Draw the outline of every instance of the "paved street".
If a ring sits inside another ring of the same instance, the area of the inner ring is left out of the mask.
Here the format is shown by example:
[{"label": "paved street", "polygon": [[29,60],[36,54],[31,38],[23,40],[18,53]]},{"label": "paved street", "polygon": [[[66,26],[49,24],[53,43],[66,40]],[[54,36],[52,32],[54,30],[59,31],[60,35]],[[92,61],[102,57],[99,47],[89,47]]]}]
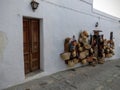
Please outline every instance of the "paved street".
[{"label": "paved street", "polygon": [[98,65],[94,67],[90,66],[85,66],[69,70],[61,72],[59,72],[55,74],[45,77],[28,82],[17,86],[12,87],[8,89],[4,89],[7,90],[120,90],[120,60],[114,60],[112,61],[107,61],[103,64],[98,64]]}]

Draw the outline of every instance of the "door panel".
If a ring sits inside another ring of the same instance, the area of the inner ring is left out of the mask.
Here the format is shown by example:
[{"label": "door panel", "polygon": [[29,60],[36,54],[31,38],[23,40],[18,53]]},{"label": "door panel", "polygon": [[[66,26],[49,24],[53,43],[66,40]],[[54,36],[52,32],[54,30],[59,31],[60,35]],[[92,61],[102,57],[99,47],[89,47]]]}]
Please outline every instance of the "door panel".
[{"label": "door panel", "polygon": [[40,67],[40,49],[39,51],[40,47],[39,49],[40,45],[40,41],[39,43],[40,38],[38,37],[40,37],[39,34],[39,20],[35,19],[30,19],[24,18],[23,21],[23,28],[24,32],[23,30],[24,34],[23,33],[24,37],[23,35],[24,41],[24,61],[25,73],[28,73],[39,69]]},{"label": "door panel", "polygon": [[23,39],[24,43],[24,61],[25,73],[29,73],[30,71],[29,67],[30,69],[30,62],[29,58],[30,60],[29,56],[30,58],[29,53],[30,55],[29,48],[29,40],[30,42],[29,37],[29,21],[26,19],[24,19],[23,24],[24,31],[23,32],[23,37],[24,41]]},{"label": "door panel", "polygon": [[35,70],[37,70],[39,67],[39,62],[38,64],[39,58],[39,48],[38,50],[39,46],[39,21],[37,20],[32,20],[31,23],[31,28],[32,26],[31,31],[32,38],[31,39],[32,46],[31,49],[32,47],[31,55],[32,53],[31,59],[32,57],[31,61],[31,64],[32,68],[30,69]]},{"label": "door panel", "polygon": [[25,69],[25,73],[29,73],[30,71],[30,63],[29,58],[29,54],[24,54],[24,59]]}]

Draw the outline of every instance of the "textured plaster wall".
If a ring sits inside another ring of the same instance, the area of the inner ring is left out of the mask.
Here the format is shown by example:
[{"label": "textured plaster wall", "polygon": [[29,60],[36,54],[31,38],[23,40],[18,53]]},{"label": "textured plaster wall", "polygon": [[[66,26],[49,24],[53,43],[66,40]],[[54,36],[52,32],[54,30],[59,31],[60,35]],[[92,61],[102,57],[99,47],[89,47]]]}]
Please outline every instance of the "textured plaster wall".
[{"label": "textured plaster wall", "polygon": [[0,13],[1,11],[0,20],[0,46],[2,45],[4,51],[2,51],[2,55],[0,52],[0,54],[2,58],[0,58],[0,89],[5,87],[9,87],[7,86],[12,85],[24,80],[23,67],[23,54],[22,36],[22,18],[18,16],[19,12],[19,8],[21,8],[20,3],[21,5],[21,2],[14,0],[1,0],[0,3]]},{"label": "textured plaster wall", "polygon": [[[115,56],[109,59],[115,59],[120,58],[119,48],[120,44],[119,35],[120,33],[119,28],[120,30],[120,25],[117,20],[110,19],[92,12],[92,0],[89,3],[88,0],[37,0],[40,4],[39,8],[34,12],[32,10],[30,6],[30,0],[22,0],[24,1],[18,0],[1,0],[0,7],[1,14],[0,17],[0,32],[4,32],[6,39],[5,39],[7,43],[1,45],[5,45],[4,52],[3,50],[3,55],[1,54],[3,58],[0,59],[0,89],[8,87],[17,84],[36,78],[46,75],[47,75],[60,71],[64,70],[69,69],[64,63],[64,61],[59,57],[60,53],[62,53],[64,49],[63,45],[64,43],[64,39],[67,37],[72,37],[74,34],[78,39],[79,32],[83,30],[88,30],[90,34],[94,28],[95,30],[94,26],[97,21],[99,22],[99,29],[103,30],[103,34],[104,33],[106,38],[109,38],[109,32],[112,31],[114,32],[115,42],[116,47],[115,48]],[[41,39],[41,65],[40,65],[43,72],[32,77],[26,79],[24,73],[24,67],[23,46],[23,29],[22,20],[23,16],[32,17],[38,18],[41,19],[41,24],[42,26],[40,31]],[[80,64],[79,64],[75,66],[80,66]]]}]

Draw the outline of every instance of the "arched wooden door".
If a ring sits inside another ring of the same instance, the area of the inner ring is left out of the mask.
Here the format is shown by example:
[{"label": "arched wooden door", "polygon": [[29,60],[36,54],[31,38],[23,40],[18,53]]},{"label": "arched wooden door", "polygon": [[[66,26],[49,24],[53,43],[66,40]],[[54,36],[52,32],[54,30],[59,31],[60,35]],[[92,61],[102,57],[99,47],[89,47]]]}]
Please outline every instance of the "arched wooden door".
[{"label": "arched wooden door", "polygon": [[24,49],[24,64],[25,74],[35,71],[40,69],[40,31],[39,33],[40,27],[39,28],[40,24],[39,19],[35,19],[23,18],[23,33]]}]

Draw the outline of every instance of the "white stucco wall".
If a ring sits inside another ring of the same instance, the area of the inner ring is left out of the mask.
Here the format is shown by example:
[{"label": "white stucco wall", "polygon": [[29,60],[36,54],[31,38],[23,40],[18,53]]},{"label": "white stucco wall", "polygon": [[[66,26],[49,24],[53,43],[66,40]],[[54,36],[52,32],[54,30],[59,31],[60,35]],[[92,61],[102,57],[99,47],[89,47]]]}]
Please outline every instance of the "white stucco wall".
[{"label": "white stucco wall", "polygon": [[[63,52],[64,46],[63,48],[64,39],[67,37],[71,37],[76,34],[76,38],[78,38],[79,32],[82,30],[88,30],[91,34],[95,24],[98,21],[100,25],[99,29],[103,30],[104,35],[105,34],[106,38],[110,38],[109,37],[110,30],[114,32],[115,42],[116,47],[115,48],[115,56],[109,59],[116,59],[120,58],[120,54],[119,50],[120,42],[119,38],[120,30],[119,32],[120,26],[120,25],[117,20],[110,19],[96,14],[92,12],[92,0],[89,3],[88,0],[37,0],[40,4],[38,9],[34,12],[32,10],[30,6],[30,0],[22,0],[24,1],[18,0],[1,0],[0,5],[0,9],[1,13],[0,18],[0,31],[5,33],[6,41],[6,46],[4,50],[3,55],[1,53],[0,64],[0,89],[8,87],[17,84],[21,83],[25,81],[30,80],[30,78],[26,79],[25,78],[24,71],[23,44],[23,29],[22,20],[23,16],[33,17],[42,19],[42,28],[40,32],[41,36],[41,67],[43,70],[43,72],[35,76],[33,76],[33,78],[40,77],[46,75],[47,75],[60,71],[64,70],[69,69],[65,64],[63,60],[60,58],[59,54]],[[75,66],[80,66],[80,64],[79,64]],[[1,41],[0,44],[2,43]]]}]

